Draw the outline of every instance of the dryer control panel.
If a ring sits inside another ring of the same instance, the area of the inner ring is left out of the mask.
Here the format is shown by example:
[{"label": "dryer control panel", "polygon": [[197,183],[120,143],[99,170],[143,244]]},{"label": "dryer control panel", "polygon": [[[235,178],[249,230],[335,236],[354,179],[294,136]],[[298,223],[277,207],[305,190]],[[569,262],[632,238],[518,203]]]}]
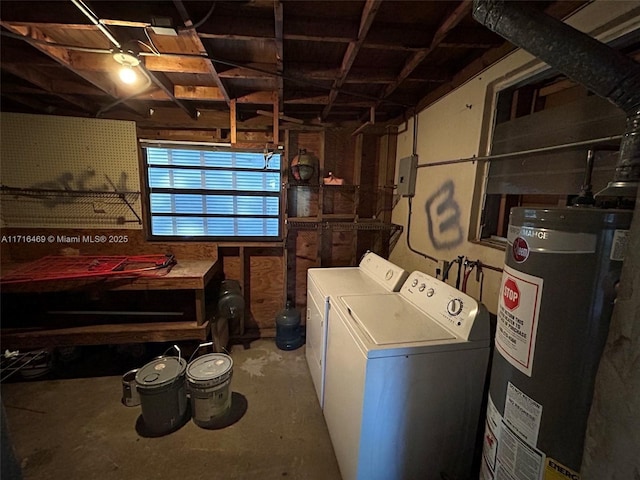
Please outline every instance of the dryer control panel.
[{"label": "dryer control panel", "polygon": [[433,277],[419,271],[415,271],[410,274],[400,290],[400,294],[415,306],[444,327],[453,332],[460,338],[471,340],[481,340],[488,339],[490,335],[489,328],[489,315],[485,307],[474,299],[457,289]]},{"label": "dryer control panel", "polygon": [[375,281],[384,286],[391,292],[398,291],[407,277],[408,272],[394,264],[372,252],[368,251],[362,258],[359,265],[360,268],[368,273]]}]

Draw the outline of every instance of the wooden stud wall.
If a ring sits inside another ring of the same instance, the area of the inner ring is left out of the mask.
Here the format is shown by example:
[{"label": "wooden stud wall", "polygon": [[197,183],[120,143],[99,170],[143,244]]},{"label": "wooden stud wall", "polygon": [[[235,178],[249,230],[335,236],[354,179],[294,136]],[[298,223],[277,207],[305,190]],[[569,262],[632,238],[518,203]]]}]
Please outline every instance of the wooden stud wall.
[{"label": "wooden stud wall", "polygon": [[[299,311],[304,315],[306,300],[306,280],[308,268],[320,266],[343,266],[357,263],[364,245],[371,245],[381,237],[379,232],[334,231],[327,229],[309,229],[293,230],[286,238],[286,243],[273,246],[266,244],[219,244],[210,242],[147,242],[144,230],[131,230],[124,232],[128,237],[126,243],[91,244],[59,243],[31,244],[27,247],[22,244],[1,244],[2,262],[26,262],[46,255],[71,254],[132,255],[150,253],[171,253],[178,259],[219,259],[223,265],[225,278],[240,280],[246,303],[246,329],[267,336],[274,334],[274,316],[283,308],[286,298],[294,299]],[[375,138],[366,136],[352,137],[348,131],[332,129],[327,131],[285,130],[285,154],[283,161],[286,179],[291,180],[288,170],[289,163],[299,148],[305,148],[319,159],[318,170],[309,187],[298,187],[296,196],[290,188],[285,195],[285,202],[288,196],[288,213],[301,214],[318,219],[325,214],[335,214],[356,217],[357,196],[368,198],[360,190],[319,188],[322,178],[331,171],[350,185],[360,182],[368,188],[388,181],[388,170],[393,168],[391,159],[378,167],[379,155],[390,158],[393,146],[389,144],[386,152],[377,146]],[[147,138],[197,140],[228,138],[229,130],[217,129],[188,131],[141,129],[139,124],[138,135]],[[39,235],[73,237],[108,233],[103,230],[63,228],[47,228],[37,231]],[[263,145],[272,139],[272,132],[239,132],[237,141]],[[25,235],[25,230],[4,228],[1,233],[5,235]],[[360,169],[360,156],[364,167]]]}]

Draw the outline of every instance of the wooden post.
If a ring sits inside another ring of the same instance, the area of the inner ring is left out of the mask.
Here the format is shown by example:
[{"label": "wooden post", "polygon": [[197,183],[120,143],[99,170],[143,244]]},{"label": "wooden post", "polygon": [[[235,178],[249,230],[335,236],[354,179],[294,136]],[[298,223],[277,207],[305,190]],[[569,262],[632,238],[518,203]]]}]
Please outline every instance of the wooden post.
[{"label": "wooden post", "polygon": [[231,142],[234,146],[237,142],[237,126],[236,103],[236,99],[232,99],[230,102],[230,115],[231,137]]},{"label": "wooden post", "polygon": [[279,143],[279,101],[277,93],[272,97],[274,97],[273,104],[273,142],[276,147]]}]

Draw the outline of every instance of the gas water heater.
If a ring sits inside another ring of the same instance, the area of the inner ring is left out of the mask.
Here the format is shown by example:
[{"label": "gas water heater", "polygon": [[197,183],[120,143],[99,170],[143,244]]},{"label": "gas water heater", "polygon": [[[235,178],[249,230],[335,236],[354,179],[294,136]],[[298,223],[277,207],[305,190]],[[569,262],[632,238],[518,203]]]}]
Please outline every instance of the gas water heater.
[{"label": "gas water heater", "polygon": [[511,211],[506,258],[499,297],[494,355],[492,365],[480,479],[554,480],[579,479],[586,428],[598,365],[606,341],[632,215],[631,211],[568,207],[543,209],[515,208]]}]

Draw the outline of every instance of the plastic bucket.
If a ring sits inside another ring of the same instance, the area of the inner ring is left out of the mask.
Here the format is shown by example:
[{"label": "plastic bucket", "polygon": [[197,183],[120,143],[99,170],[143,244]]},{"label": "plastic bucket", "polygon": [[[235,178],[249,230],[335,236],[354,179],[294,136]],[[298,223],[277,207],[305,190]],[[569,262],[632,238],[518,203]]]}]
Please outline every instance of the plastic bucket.
[{"label": "plastic bucket", "polygon": [[186,375],[190,396],[192,416],[194,423],[205,428],[213,426],[229,412],[231,405],[231,394],[230,387],[233,370],[233,360],[229,355],[218,353],[212,353],[200,357],[188,364]]},{"label": "plastic bucket", "polygon": [[137,371],[135,378],[136,385],[139,396],[143,419],[146,427],[150,433],[159,434],[168,433],[181,425],[185,417],[187,402],[185,383],[185,373],[187,365],[187,361],[181,357],[166,356],[153,360]]},{"label": "plastic bucket", "polygon": [[138,370],[134,369],[127,372],[123,375],[122,380],[122,403],[126,406],[131,407],[140,405],[140,397],[137,391],[135,379],[136,374]]}]

